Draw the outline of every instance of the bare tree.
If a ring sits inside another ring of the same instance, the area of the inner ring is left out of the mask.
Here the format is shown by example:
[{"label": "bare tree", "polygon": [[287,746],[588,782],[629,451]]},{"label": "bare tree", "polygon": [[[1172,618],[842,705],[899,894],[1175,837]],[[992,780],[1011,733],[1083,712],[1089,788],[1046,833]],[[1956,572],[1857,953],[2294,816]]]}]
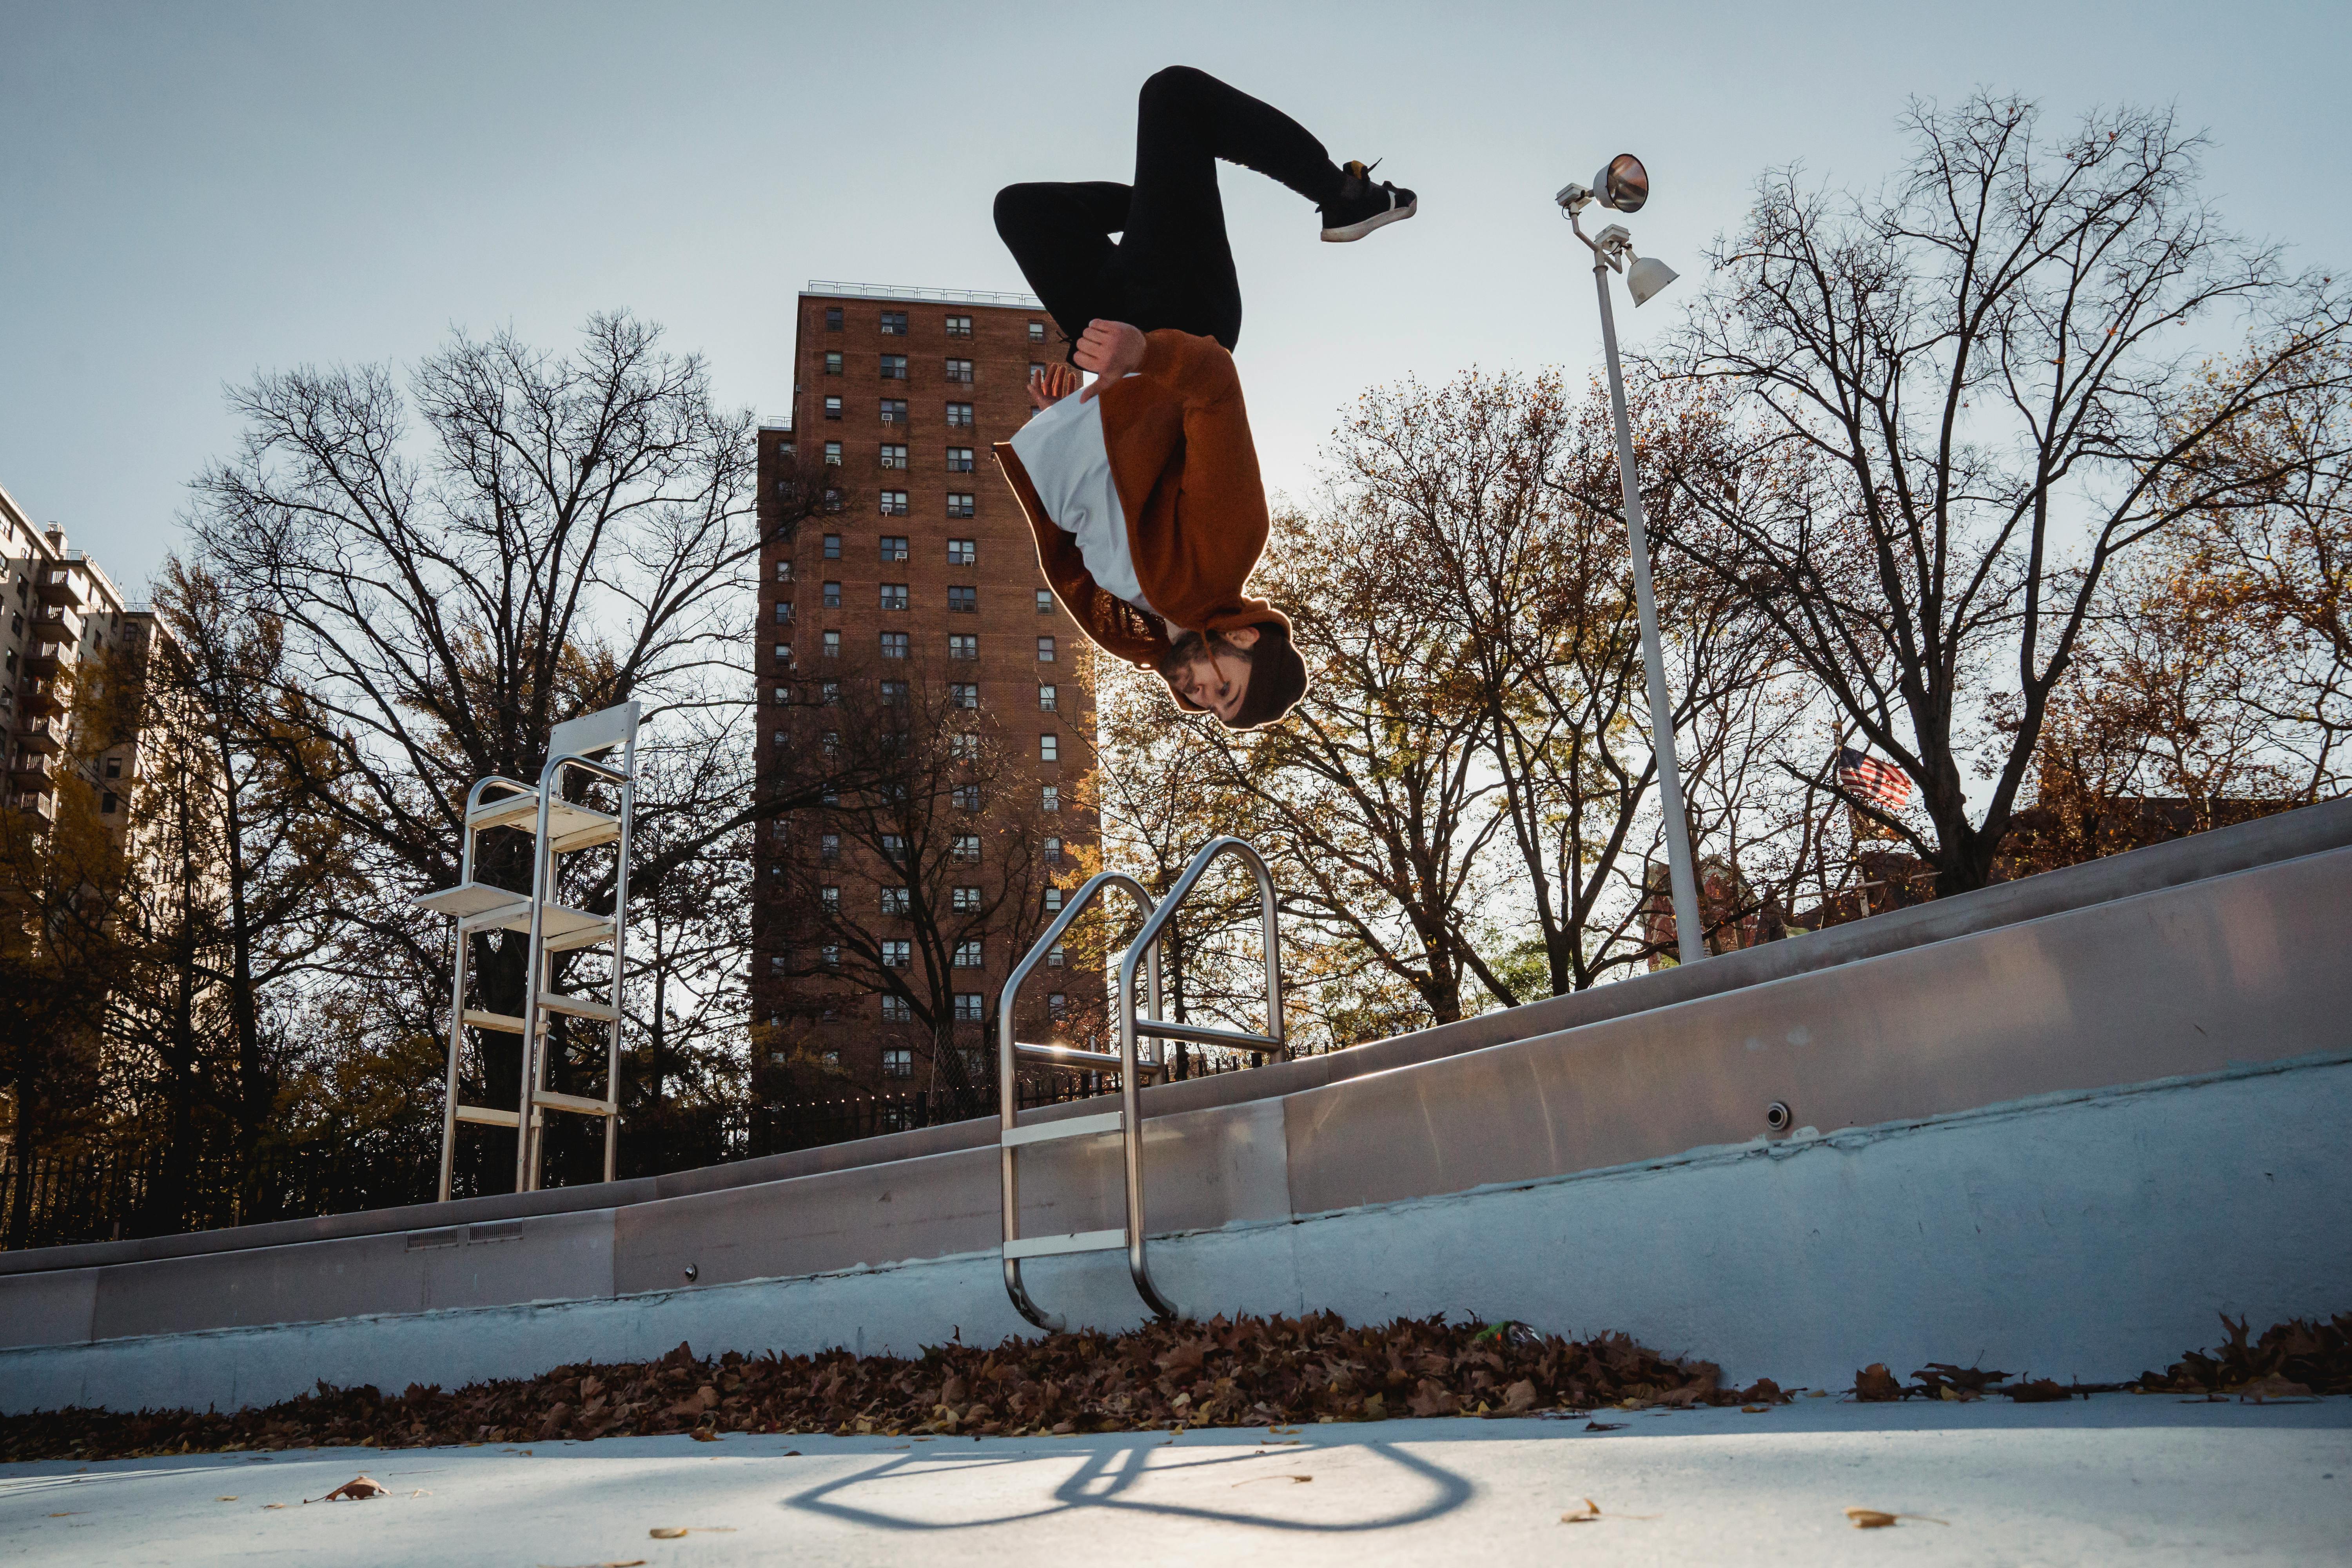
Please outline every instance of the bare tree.
[{"label": "bare tree", "polygon": [[[800,714],[799,744],[830,759],[847,782],[789,818],[777,887],[763,889],[774,967],[761,981],[787,989],[801,1029],[829,1016],[861,1018],[929,1064],[931,1086],[947,1115],[979,1115],[986,1107],[991,1068],[980,1058],[995,999],[980,982],[988,959],[1024,954],[1049,920],[1047,889],[1068,888],[1084,875],[1065,840],[1078,834],[1082,799],[1057,795],[1055,810],[1044,810],[1039,783],[990,714],[960,699],[963,671],[922,658],[839,659],[803,683],[814,699]],[[1090,759],[1063,759],[1064,778],[1075,778]]]},{"label": "bare tree", "polygon": [[[414,369],[404,396],[386,368],[307,369],[262,375],[230,396],[247,426],[239,452],[196,481],[195,562],[219,586],[223,611],[271,626],[283,645],[272,695],[325,744],[278,746],[277,757],[306,803],[347,836],[358,889],[334,909],[331,960],[372,1026],[433,1037],[446,982],[446,924],[409,910],[409,896],[456,879],[463,802],[471,782],[488,773],[535,781],[554,722],[630,699],[647,703],[648,769],[638,821],[654,851],[632,869],[632,893],[661,904],[668,879],[723,853],[743,826],[817,797],[815,773],[784,768],[770,798],[751,799],[747,624],[759,532],[751,416],[714,406],[701,359],[666,353],[656,328],[617,314],[593,317],[573,356],[549,355],[508,334],[456,340]],[[482,937],[472,966],[490,1011],[520,1011],[524,943]],[[479,1092],[511,1105],[519,1075],[520,1039],[487,1036]],[[490,844],[478,878],[520,886],[529,847]],[[776,525],[793,527],[822,498],[785,495]],[[708,942],[686,942],[659,957],[707,968]],[[609,909],[610,880],[566,895]]]},{"label": "bare tree", "polygon": [[[2052,143],[2030,103],[1979,94],[1951,110],[1916,102],[1904,117],[1914,155],[1885,191],[1841,195],[1807,188],[1793,170],[1767,175],[1745,226],[1712,256],[1718,279],[1691,312],[1663,369],[1721,392],[1726,405],[1710,440],[1660,454],[1679,504],[1660,512],[1660,536],[1764,614],[1861,740],[1906,769],[1919,784],[1925,827],[1852,800],[1931,859],[1944,893],[1983,885],[2028,773],[2052,698],[2074,659],[2104,577],[2122,553],[2189,518],[2263,504],[2312,455],[2290,450],[2221,452],[2217,438],[2310,388],[2343,386],[2344,292],[2287,273],[2276,251],[2232,237],[2196,191],[2201,142],[2159,110],[2096,111]],[[2253,345],[2228,366],[2200,368],[2195,344],[2228,317]],[[1979,812],[1967,797],[1972,763],[1990,783]]]}]

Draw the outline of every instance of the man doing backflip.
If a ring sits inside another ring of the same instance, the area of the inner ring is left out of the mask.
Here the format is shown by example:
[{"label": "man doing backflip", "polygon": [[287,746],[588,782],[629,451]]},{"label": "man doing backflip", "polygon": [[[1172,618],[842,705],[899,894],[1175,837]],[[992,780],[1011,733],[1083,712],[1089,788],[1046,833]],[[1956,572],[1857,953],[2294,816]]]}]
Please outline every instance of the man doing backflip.
[{"label": "man doing backflip", "polygon": [[1181,66],[1155,73],[1140,90],[1134,182],[1012,184],[996,197],[995,225],[1037,295],[1071,342],[1070,361],[1098,378],[1081,391],[1077,373],[1059,363],[1032,377],[1033,419],[995,452],[1034,531],[1045,579],[1079,626],[1105,651],[1160,672],[1181,708],[1213,712],[1229,728],[1250,729],[1279,720],[1305,692],[1305,670],[1284,615],[1244,591],[1268,536],[1268,512],[1234,360],[1243,309],[1216,182],[1220,157],[1265,174],[1318,205],[1325,241],[1352,241],[1418,210],[1414,193],[1372,180],[1362,163],[1333,165],[1321,143],[1289,117],[1202,72]]}]

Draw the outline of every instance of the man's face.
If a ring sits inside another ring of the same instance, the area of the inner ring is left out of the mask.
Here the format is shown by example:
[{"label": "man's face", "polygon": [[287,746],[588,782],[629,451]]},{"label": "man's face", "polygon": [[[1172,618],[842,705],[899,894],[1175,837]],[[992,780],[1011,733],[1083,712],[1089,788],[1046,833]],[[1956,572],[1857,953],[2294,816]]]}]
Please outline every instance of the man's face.
[{"label": "man's face", "polygon": [[1189,700],[1196,702],[1229,724],[1242,709],[1242,699],[1249,694],[1250,661],[1219,650],[1205,655],[1176,668],[1176,689]]},{"label": "man's face", "polygon": [[[1181,695],[1216,714],[1222,721],[1230,723],[1240,710],[1247,691],[1252,671],[1251,661],[1223,647],[1212,637],[1200,655],[1178,668],[1171,682]],[[1244,648],[1254,646],[1259,634],[1254,626],[1226,634],[1233,646]]]}]

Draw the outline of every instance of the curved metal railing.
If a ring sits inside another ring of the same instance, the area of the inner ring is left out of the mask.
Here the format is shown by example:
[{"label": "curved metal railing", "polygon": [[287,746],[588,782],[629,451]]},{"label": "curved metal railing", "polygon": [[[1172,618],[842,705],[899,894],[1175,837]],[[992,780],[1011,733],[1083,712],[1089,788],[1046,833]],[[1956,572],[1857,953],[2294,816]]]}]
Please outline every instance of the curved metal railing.
[{"label": "curved metal railing", "polygon": [[[1141,1039],[1177,1039],[1265,1054],[1285,1051],[1278,956],[1277,902],[1270,872],[1258,850],[1240,837],[1222,837],[1202,846],[1157,907],[1139,881],[1120,872],[1103,872],[1089,879],[1015,969],[1001,993],[999,1012],[1001,1154],[1004,1279],[1011,1300],[1028,1321],[1053,1332],[1065,1328],[1064,1319],[1037,1308],[1021,1279],[1024,1258],[1125,1248],[1131,1279],[1148,1307],[1163,1319],[1188,1315],[1152,1280],[1147,1253],[1139,1093],[1143,1078],[1164,1070],[1158,1046],[1146,1054]],[[1161,935],[1213,863],[1230,854],[1250,868],[1260,894],[1268,1031],[1265,1036],[1162,1018],[1159,949]],[[1080,913],[1108,886],[1123,887],[1142,907],[1145,922],[1121,955],[1118,972],[1118,1053],[1020,1043],[1013,1032],[1013,1004],[1021,984]],[[1126,1223],[1118,1228],[1034,1238],[1020,1237],[1016,1152],[1024,1144],[1114,1133],[1122,1136]],[[1015,1068],[1023,1055],[1120,1073],[1120,1110],[1023,1127],[1018,1118]],[[1142,970],[1150,1012],[1139,1016],[1136,1007],[1138,968]]]}]

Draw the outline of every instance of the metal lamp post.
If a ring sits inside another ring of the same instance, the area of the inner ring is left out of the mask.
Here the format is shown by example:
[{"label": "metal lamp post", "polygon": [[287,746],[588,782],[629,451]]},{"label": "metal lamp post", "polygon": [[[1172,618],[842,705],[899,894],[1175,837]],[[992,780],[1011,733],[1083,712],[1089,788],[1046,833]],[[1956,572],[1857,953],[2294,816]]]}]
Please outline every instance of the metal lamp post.
[{"label": "metal lamp post", "polygon": [[1604,165],[1590,186],[1571,183],[1555,196],[1579,238],[1594,253],[1594,266],[1647,686],[1654,748],[1658,763],[1680,962],[1691,964],[1707,957],[1675,744],[1672,711],[1662,659],[1644,516],[1639,494],[1608,279],[1612,270],[1622,271],[1637,308],[1673,281],[1677,275],[1659,260],[1634,257],[1628,230],[1612,224],[1596,237],[1584,235],[1578,216],[1592,203],[1630,215],[1645,205],[1650,185],[1644,166],[1632,153],[1620,153]]}]

